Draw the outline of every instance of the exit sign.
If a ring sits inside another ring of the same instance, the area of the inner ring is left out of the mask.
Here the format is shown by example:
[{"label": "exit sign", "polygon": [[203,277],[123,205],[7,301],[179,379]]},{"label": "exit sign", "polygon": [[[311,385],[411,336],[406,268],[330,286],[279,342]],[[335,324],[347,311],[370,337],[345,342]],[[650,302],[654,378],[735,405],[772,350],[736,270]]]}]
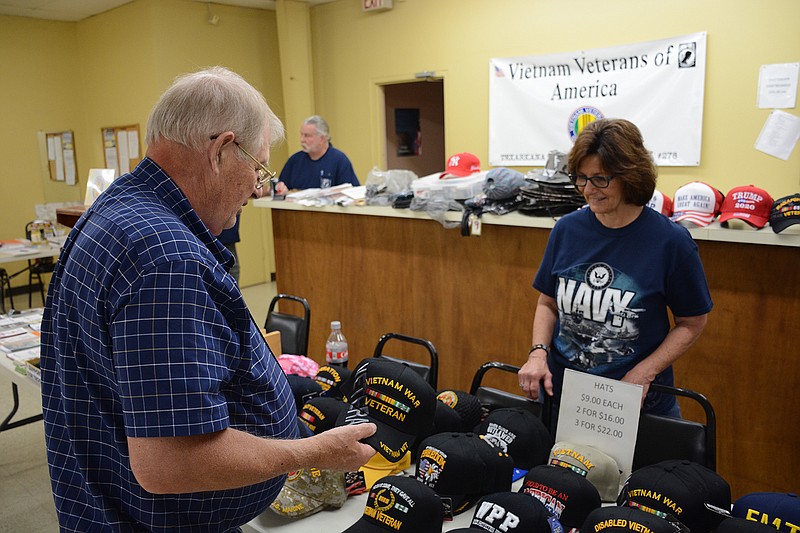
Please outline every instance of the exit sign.
[{"label": "exit sign", "polygon": [[392,9],[392,0],[362,0],[362,11],[380,11]]}]

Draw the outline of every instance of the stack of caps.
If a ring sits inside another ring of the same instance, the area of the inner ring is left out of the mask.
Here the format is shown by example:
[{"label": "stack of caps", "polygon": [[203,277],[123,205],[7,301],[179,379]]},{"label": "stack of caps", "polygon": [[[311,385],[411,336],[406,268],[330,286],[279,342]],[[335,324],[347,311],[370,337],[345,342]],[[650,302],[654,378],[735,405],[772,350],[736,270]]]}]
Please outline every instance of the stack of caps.
[{"label": "stack of caps", "polygon": [[561,441],[554,444],[549,457],[549,464],[566,468],[583,477],[593,484],[604,502],[612,502],[616,500],[619,492],[621,473],[615,460],[608,455],[592,446],[566,442]]},{"label": "stack of caps", "polygon": [[790,226],[800,223],[800,192],[794,194],[782,197],[775,200],[771,209],[769,219],[770,225],[776,234],[780,233]]},{"label": "stack of caps", "polygon": [[560,216],[576,210],[586,204],[583,195],[577,191],[570,180],[566,169],[567,155],[557,151],[550,151],[544,170],[540,172],[529,172],[527,177],[529,184],[520,188],[520,198],[523,202],[519,207],[520,213],[532,216]]},{"label": "stack of caps", "polygon": [[751,185],[732,188],[724,199],[721,209],[720,225],[727,228],[730,220],[742,220],[753,228],[760,229],[764,227],[768,221],[773,203],[773,199],[766,190]]},{"label": "stack of caps", "polygon": [[483,496],[496,492],[507,492],[511,489],[513,461],[507,454],[487,442],[479,436],[472,433],[440,433],[424,440],[421,444],[419,456],[417,461],[415,477],[436,491],[445,503],[445,515],[452,516],[465,511]]},{"label": "stack of caps", "polygon": [[311,432],[315,435],[319,434],[336,426],[336,423],[340,415],[348,409],[347,404],[339,399],[319,396],[308,400],[303,406],[299,414],[299,418]]},{"label": "stack of caps", "polygon": [[734,502],[732,510],[732,516],[769,525],[781,532],[796,533],[800,530],[800,498],[793,493],[758,492],[748,494],[741,497]]},{"label": "stack of caps", "polygon": [[311,399],[320,395],[323,392],[320,386],[313,378],[294,374],[287,374],[286,377],[293,394],[298,414],[305,403]]},{"label": "stack of caps", "polygon": [[293,518],[301,518],[318,512],[325,508],[341,508],[347,497],[345,490],[344,473],[313,468],[308,468],[289,473],[285,483],[277,497],[270,506],[271,510],[280,515]]},{"label": "stack of caps", "polygon": [[617,502],[619,506],[634,507],[649,512],[665,520],[684,525],[693,533],[711,533],[725,517],[726,510],[731,509],[730,487],[726,481],[713,471],[697,463],[686,460],[669,460],[640,468],[631,473],[620,493]]},{"label": "stack of caps", "polygon": [[684,185],[677,190],[674,197],[672,220],[687,227],[706,227],[720,214],[724,196],[719,190],[704,182],[696,181]]},{"label": "stack of caps", "polygon": [[506,452],[513,459],[515,468],[524,472],[537,465],[544,465],[547,461],[551,449],[553,445],[553,439],[543,422],[529,410],[518,407],[512,408],[501,408],[493,410],[482,422],[475,426],[474,433],[483,436],[484,440]]},{"label": "stack of caps", "polygon": [[562,531],[556,518],[538,501],[524,494],[508,492],[500,492],[483,497],[476,507],[472,520],[469,527],[450,530],[454,533],[461,533],[478,532],[482,533],[533,532],[541,533]]},{"label": "stack of caps", "polygon": [[405,533],[441,533],[444,516],[442,503],[434,490],[413,478],[397,476],[390,476],[382,479],[373,485],[369,492],[363,515],[358,521],[344,531],[344,533],[382,533],[386,531]]},{"label": "stack of caps", "polygon": [[444,390],[438,393],[433,427],[429,432],[419,435],[413,445],[411,452],[414,457],[418,456],[419,446],[424,439],[435,434],[445,432],[469,432],[479,422],[482,415],[482,406],[480,401],[476,396],[460,390]]}]

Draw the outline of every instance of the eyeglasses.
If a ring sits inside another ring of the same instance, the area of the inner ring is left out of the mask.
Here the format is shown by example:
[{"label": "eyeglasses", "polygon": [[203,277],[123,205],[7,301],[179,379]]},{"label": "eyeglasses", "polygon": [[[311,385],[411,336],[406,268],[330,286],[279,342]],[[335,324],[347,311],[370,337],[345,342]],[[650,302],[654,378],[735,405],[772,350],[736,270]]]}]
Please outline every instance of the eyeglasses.
[{"label": "eyeglasses", "polygon": [[602,176],[600,175],[588,177],[584,175],[570,173],[568,176],[570,180],[576,188],[582,188],[586,186],[587,182],[590,182],[596,188],[607,188],[614,176]]},{"label": "eyeglasses", "polygon": [[[273,171],[269,169],[255,157],[245,149],[235,140],[232,142],[247,156],[258,165],[256,169],[257,176],[256,189],[262,189],[267,182],[267,181],[275,179],[277,174]],[[210,137],[211,141],[215,139],[220,135],[215,135]]]}]

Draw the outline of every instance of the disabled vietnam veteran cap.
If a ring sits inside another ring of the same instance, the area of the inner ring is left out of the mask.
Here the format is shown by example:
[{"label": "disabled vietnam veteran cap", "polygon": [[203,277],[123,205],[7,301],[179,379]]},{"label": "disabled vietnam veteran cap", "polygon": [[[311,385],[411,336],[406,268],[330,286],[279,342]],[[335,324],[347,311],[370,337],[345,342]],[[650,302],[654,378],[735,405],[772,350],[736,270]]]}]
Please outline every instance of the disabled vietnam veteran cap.
[{"label": "disabled vietnam veteran cap", "polygon": [[621,473],[615,460],[611,457],[598,449],[588,445],[579,444],[561,441],[555,444],[552,449],[549,456],[549,464],[564,467],[586,478],[597,488],[603,502],[612,502],[616,500],[619,492]]},{"label": "disabled vietnam veteran cap", "polygon": [[621,506],[635,507],[664,518],[673,517],[693,533],[707,533],[713,531],[726,516],[718,510],[731,510],[730,485],[715,472],[697,463],[686,460],[668,460],[640,468],[631,473],[620,492],[617,504]]},{"label": "disabled vietnam veteran cap", "polygon": [[782,532],[793,533],[800,531],[800,499],[797,494],[791,493],[763,492],[757,492],[744,495],[734,502],[732,510],[733,516],[769,525]]},{"label": "disabled vietnam veteran cap", "polygon": [[679,529],[663,518],[636,508],[628,507],[607,506],[593,510],[587,517],[580,529],[585,532],[598,533],[626,532],[675,533],[680,533]]},{"label": "disabled vietnam veteran cap", "polygon": [[450,530],[454,533],[485,532],[500,533],[529,532],[543,533],[548,532],[560,532],[561,528],[556,518],[537,500],[525,494],[509,492],[500,492],[485,496],[478,503],[469,527]]},{"label": "disabled vietnam veteran cap", "polygon": [[415,477],[435,490],[445,501],[446,515],[456,515],[465,511],[477,502],[482,496],[496,492],[506,492],[511,490],[513,467],[513,460],[504,452],[474,433],[439,433],[426,439],[421,443],[419,456],[417,461]]},{"label": "disabled vietnam veteran cap", "polygon": [[347,385],[352,392],[348,395],[350,408],[340,415],[336,425],[343,425],[373,422],[377,425],[377,431],[364,441],[391,462],[399,462],[410,449],[417,436],[429,432],[433,425],[436,406],[435,391],[415,370],[405,364],[378,358],[364,359],[355,369]]},{"label": "disabled vietnam veteran cap", "polygon": [[754,228],[760,229],[764,227],[768,221],[773,203],[773,199],[766,190],[750,185],[732,188],[726,195],[721,208],[721,214],[719,220],[720,224],[726,227],[729,220],[734,219],[742,220]]},{"label": "disabled vietnam veteran cap", "polygon": [[658,190],[655,190],[653,195],[646,205],[650,208],[668,217],[671,217],[673,213],[673,203],[671,198]]},{"label": "disabled vietnam veteran cap", "polygon": [[599,493],[591,482],[571,470],[553,465],[539,465],[528,471],[518,492],[526,493],[541,501],[544,505],[560,522],[567,529],[580,529],[590,512],[602,506]]},{"label": "disabled vietnam veteran cap", "polygon": [[386,531],[405,533],[441,533],[444,516],[442,502],[433,489],[413,478],[400,476],[389,476],[383,478],[374,484],[369,492],[363,515],[352,525],[342,533],[382,533]]},{"label": "disabled vietnam veteran cap", "polygon": [[316,435],[335,427],[339,416],[348,409],[348,404],[339,399],[335,398],[319,396],[308,400],[303,406],[298,416],[303,423]]},{"label": "disabled vietnam veteran cap", "polygon": [[343,393],[341,387],[351,376],[352,370],[342,367],[335,367],[326,365],[319,368],[314,378],[321,388],[323,396],[328,396],[338,398],[343,398]]},{"label": "disabled vietnam veteran cap", "polygon": [[553,444],[553,438],[543,422],[529,410],[517,407],[495,409],[481,422],[474,427],[474,434],[483,435],[484,439],[505,452],[514,460],[515,468],[527,470],[537,465],[542,465],[546,463]]},{"label": "disabled vietnam veteran cap", "polygon": [[478,157],[471,153],[465,152],[461,152],[450,156],[447,161],[445,171],[440,174],[439,178],[444,179],[456,177],[466,177],[480,171],[480,161]]},{"label": "disabled vietnam veteran cap", "polygon": [[315,513],[327,507],[340,508],[345,503],[347,496],[345,489],[344,473],[330,470],[311,468],[307,468],[289,473],[282,489],[270,506],[272,511],[280,515],[293,518],[301,518]]},{"label": "disabled vietnam veteran cap", "polygon": [[725,197],[719,190],[704,182],[695,181],[686,184],[679,188],[674,195],[672,220],[678,223],[686,223],[690,226],[701,227],[708,226],[720,212]]},{"label": "disabled vietnam veteran cap", "polygon": [[774,233],[780,233],[789,227],[795,224],[800,224],[800,192],[794,194],[782,197],[775,200],[770,211],[769,223],[772,228]]}]

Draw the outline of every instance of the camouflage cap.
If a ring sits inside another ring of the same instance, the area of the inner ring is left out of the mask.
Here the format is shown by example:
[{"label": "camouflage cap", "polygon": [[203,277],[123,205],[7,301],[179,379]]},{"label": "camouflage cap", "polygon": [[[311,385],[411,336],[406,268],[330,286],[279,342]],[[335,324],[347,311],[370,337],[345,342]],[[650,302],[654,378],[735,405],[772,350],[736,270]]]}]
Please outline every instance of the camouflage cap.
[{"label": "camouflage cap", "polygon": [[345,489],[344,473],[328,470],[312,468],[290,472],[282,489],[279,494],[270,506],[271,510],[279,515],[294,518],[301,518],[317,512],[326,507],[340,508],[344,503],[347,497]]}]

